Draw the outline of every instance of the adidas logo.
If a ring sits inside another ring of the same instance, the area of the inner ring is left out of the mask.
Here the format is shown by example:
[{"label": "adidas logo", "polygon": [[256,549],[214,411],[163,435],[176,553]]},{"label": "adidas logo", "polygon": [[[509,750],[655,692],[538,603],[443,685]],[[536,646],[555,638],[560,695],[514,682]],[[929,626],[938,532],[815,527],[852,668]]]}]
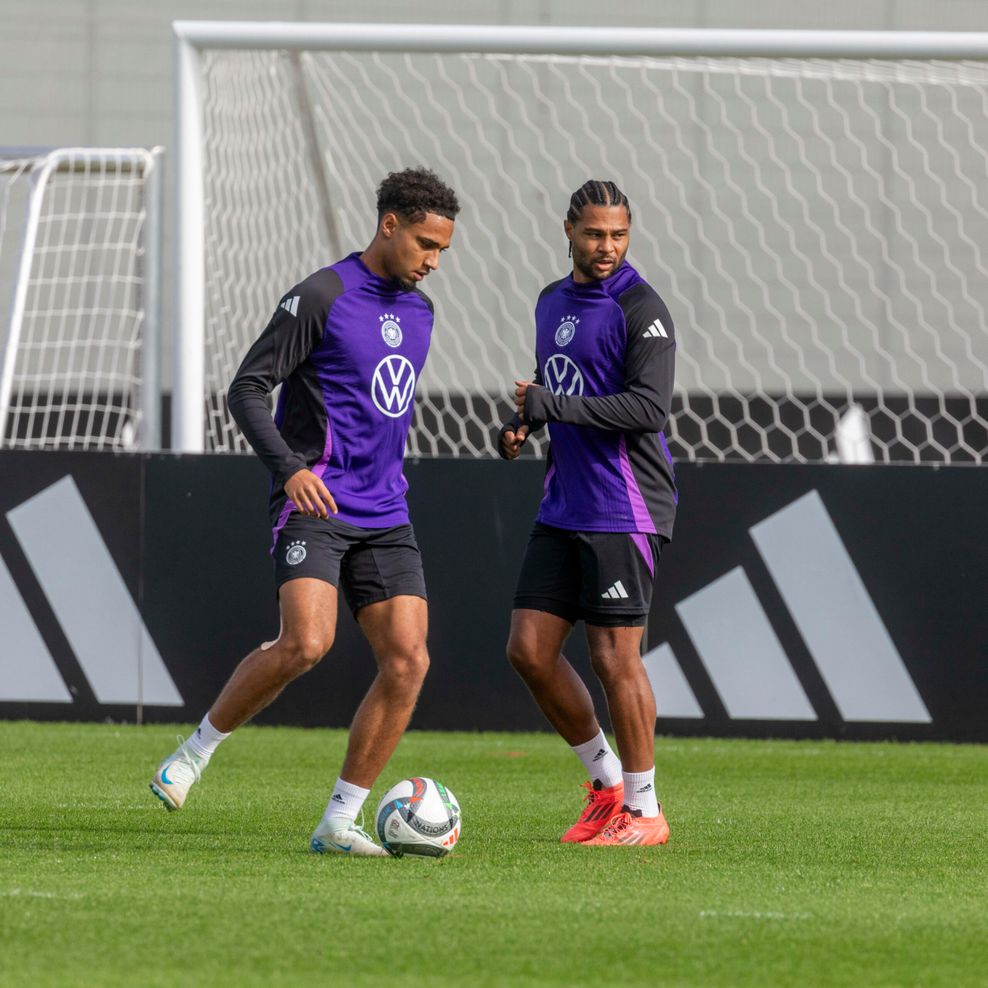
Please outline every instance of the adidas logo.
[{"label": "adidas logo", "polygon": [[659,319],[656,319],[642,335],[642,338],[668,338],[668,334]]},{"label": "adidas logo", "polygon": [[280,305],[279,308],[288,312],[293,316],[297,316],[297,312],[300,296],[293,296],[283,300]]},{"label": "adidas logo", "polygon": [[606,755],[606,749],[600,749],[595,755],[592,762],[596,763]]},{"label": "adidas logo", "polygon": [[635,792],[639,794],[653,791],[653,786],[651,783],[647,783],[644,787],[640,788]]},{"label": "adidas logo", "polygon": [[340,803],[342,804],[346,802],[345,798],[339,793],[335,793],[331,798],[331,801]]},{"label": "adidas logo", "polygon": [[619,579],[607,590],[600,596],[605,599],[626,599],[630,596]]},{"label": "adidas logo", "polygon": [[[813,490],[750,528],[749,534],[842,719],[849,722],[931,723],[932,719],[818,492]],[[675,605],[675,611],[728,716],[732,719],[815,722],[819,718],[743,566],[735,567]],[[650,649],[643,659],[661,717],[703,719],[705,715],[669,643]],[[724,615],[730,614],[730,634],[724,633]]]},{"label": "adidas logo", "polygon": [[[5,514],[17,540],[94,695],[98,704],[147,704],[182,707],[185,703],[170,675],[88,507],[71,476],[66,476]],[[6,564],[0,558],[0,622],[3,628],[4,646],[15,653],[18,660],[5,663],[0,682],[0,701],[73,703],[75,690],[68,687]],[[135,651],[141,655],[141,674],[133,660]]]}]

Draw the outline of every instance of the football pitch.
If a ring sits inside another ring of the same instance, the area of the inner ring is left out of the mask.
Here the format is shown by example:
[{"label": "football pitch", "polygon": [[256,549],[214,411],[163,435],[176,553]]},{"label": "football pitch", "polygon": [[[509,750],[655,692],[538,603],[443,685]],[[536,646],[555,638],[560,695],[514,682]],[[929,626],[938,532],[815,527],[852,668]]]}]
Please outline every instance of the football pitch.
[{"label": "football pitch", "polygon": [[672,830],[670,844],[656,848],[588,848],[557,843],[579,808],[580,765],[550,734],[450,734],[410,732],[368,801],[371,811],[386,786],[407,775],[431,775],[448,784],[463,805],[463,834],[454,855],[444,860],[350,859],[312,856],[305,850],[343,756],[345,732],[246,727],[222,747],[181,813],[167,814],[146,786],[158,759],[173,748],[176,728],[0,722],[0,985],[448,985],[959,986],[988,985],[988,746],[658,739],[656,777]]}]

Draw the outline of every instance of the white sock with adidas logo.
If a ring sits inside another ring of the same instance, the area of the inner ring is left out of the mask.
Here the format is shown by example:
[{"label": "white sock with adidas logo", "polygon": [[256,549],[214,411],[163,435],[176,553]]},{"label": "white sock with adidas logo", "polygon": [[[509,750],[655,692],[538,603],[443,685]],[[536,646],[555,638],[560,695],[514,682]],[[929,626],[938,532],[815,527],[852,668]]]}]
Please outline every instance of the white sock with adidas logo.
[{"label": "white sock with adidas logo", "polygon": [[338,778],[335,785],[323,816],[324,823],[331,817],[337,818],[342,817],[354,822],[370,791]]},{"label": "white sock with adidas logo", "polygon": [[587,742],[572,747],[573,752],[579,757],[592,781],[599,781],[604,788],[612,787],[622,780],[622,770],[620,760],[610,747],[602,730],[596,736]]},{"label": "white sock with adidas logo", "polygon": [[655,771],[654,766],[650,771],[638,773],[623,772],[624,794],[623,802],[629,809],[640,811],[643,817],[656,817],[659,811],[654,782]]}]

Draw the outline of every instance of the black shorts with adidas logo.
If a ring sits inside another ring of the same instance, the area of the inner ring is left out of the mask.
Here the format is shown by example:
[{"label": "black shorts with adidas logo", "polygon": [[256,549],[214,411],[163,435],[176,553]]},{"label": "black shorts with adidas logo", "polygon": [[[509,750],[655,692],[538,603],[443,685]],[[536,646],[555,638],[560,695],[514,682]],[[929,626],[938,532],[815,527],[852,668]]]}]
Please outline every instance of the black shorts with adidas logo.
[{"label": "black shorts with adidas logo", "polygon": [[636,627],[645,625],[650,606],[655,572],[663,546],[668,540],[656,534],[573,531],[537,523],[533,528],[522,565],[514,598],[514,607],[545,611],[573,623],[582,618],[588,624],[607,627]]}]

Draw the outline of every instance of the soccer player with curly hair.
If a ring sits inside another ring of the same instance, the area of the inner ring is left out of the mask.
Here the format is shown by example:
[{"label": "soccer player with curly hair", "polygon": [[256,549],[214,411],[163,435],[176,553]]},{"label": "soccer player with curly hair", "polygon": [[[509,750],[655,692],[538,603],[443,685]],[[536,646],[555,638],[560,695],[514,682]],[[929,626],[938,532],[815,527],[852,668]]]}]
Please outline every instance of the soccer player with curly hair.
[{"label": "soccer player with curly hair", "polygon": [[[324,815],[310,839],[310,850],[321,853],[387,855],[355,822],[369,791],[394,751],[410,719],[428,667],[426,591],[419,549],[409,520],[402,469],[405,444],[412,419],[415,387],[428,353],[434,318],[433,304],[419,287],[449,247],[459,206],[455,193],[430,170],[419,168],[388,174],[377,191],[377,231],[368,247],[316,272],[290,289],[279,302],[268,325],[248,351],[229,388],[229,407],[241,430],[271,474],[272,551],[281,618],[280,637],[257,648],[241,661],[193,735],[159,765],[150,788],[169,810],[179,810],[221,740],[270,704],[290,682],[311,669],[333,646],[340,588],[373,650],[379,670],[353,718],[344,762]],[[268,397],[280,383],[281,389],[273,421]]]}]

